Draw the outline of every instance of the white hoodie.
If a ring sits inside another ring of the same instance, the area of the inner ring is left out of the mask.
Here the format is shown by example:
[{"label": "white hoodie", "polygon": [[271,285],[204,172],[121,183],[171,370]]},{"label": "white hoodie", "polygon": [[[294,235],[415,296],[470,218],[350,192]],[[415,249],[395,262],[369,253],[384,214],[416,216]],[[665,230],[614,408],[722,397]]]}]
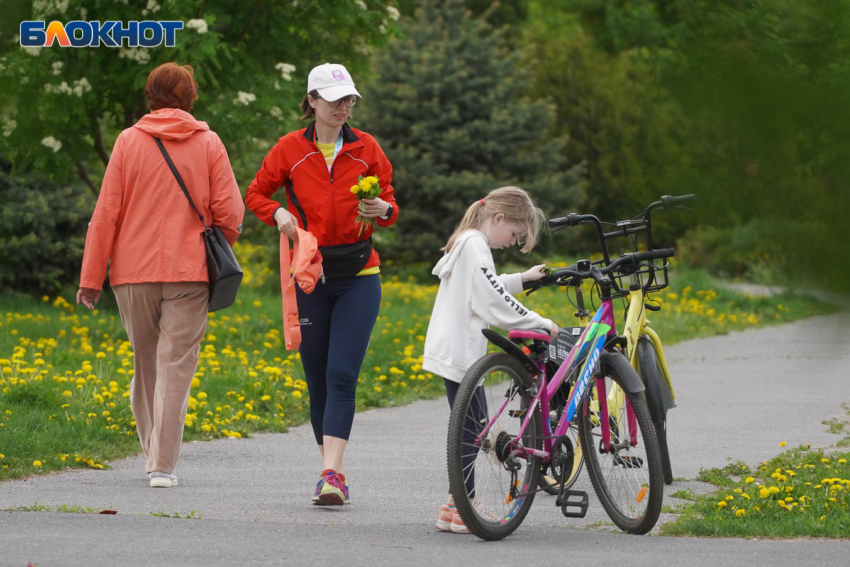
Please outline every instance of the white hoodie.
[{"label": "white hoodie", "polygon": [[511,295],[522,291],[521,274],[497,275],[487,237],[480,231],[472,229],[460,234],[449,252],[443,256],[431,272],[441,279],[426,336],[422,369],[460,384],[469,367],[487,352],[487,341],[481,331],[491,325],[506,329],[539,329],[548,331],[554,323],[525,307]]}]

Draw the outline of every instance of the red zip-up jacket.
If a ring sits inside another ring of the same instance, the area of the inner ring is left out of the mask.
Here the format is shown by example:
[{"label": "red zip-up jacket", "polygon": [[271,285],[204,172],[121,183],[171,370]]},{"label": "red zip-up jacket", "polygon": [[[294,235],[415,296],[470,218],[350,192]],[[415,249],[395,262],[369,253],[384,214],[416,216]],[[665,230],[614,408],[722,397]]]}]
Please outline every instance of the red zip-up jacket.
[{"label": "red zip-up jacket", "polygon": [[[319,246],[350,244],[369,238],[374,230],[367,226],[358,237],[359,225],[355,225],[358,201],[349,189],[358,182],[358,176],[377,176],[382,190],[380,198],[392,205],[393,211],[388,219],[375,218],[379,226],[386,227],[395,223],[399,213],[392,185],[392,167],[376,140],[369,134],[343,125],[343,144],[329,172],[324,157],[315,142],[315,121],[307,127],[283,136],[270,151],[246,192],[245,204],[258,218],[269,225],[276,226],[273,215],[282,204],[270,198],[281,186],[286,188],[287,208],[298,220],[299,227],[314,234]],[[364,269],[380,265],[378,253],[374,248]]]}]

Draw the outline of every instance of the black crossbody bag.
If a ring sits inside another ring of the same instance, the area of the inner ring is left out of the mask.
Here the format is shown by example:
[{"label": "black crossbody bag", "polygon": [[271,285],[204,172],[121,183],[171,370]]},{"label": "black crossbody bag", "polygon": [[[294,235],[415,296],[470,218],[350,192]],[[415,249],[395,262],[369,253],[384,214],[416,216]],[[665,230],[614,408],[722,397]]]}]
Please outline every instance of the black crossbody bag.
[{"label": "black crossbody bag", "polygon": [[213,312],[229,307],[235,302],[239,286],[243,277],[243,273],[230,246],[219,227],[215,226],[207,226],[202,216],[195,205],[178,171],[173,163],[162,142],[158,137],[153,137],[183,192],[205,228],[203,235],[206,252],[207,267],[209,279],[209,302],[208,311]]}]

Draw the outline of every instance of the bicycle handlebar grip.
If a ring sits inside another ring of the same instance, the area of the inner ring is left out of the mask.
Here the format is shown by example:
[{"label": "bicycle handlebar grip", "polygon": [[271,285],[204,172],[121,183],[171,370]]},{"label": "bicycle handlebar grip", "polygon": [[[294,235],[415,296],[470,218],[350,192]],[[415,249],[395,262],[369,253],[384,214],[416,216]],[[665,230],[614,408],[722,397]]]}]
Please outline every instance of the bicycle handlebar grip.
[{"label": "bicycle handlebar grip", "polygon": [[675,251],[671,248],[666,249],[659,249],[635,254],[634,257],[635,262],[639,263],[647,260],[651,260],[667,258],[675,256]]},{"label": "bicycle handlebar grip", "polygon": [[668,248],[664,249],[660,249],[654,250],[650,252],[652,259],[658,259],[663,258],[674,257],[676,251],[672,248]]},{"label": "bicycle handlebar grip", "polygon": [[640,262],[650,260],[672,257],[675,255],[675,250],[671,248],[667,248],[665,249],[660,249],[644,252],[633,254],[634,262]]},{"label": "bicycle handlebar grip", "polygon": [[666,195],[661,197],[661,202],[664,207],[668,207],[673,206],[679,203],[691,200],[696,198],[696,194],[686,194],[688,195],[676,196]]}]

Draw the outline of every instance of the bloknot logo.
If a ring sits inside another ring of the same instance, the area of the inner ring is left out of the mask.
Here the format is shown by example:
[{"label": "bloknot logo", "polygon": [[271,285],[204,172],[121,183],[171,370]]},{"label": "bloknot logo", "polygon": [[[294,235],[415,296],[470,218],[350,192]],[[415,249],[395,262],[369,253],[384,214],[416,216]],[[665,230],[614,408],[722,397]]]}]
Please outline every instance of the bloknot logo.
[{"label": "bloknot logo", "polygon": [[156,47],[164,43],[166,47],[174,47],[176,42],[176,32],[183,29],[183,21],[130,21],[126,22],[116,21],[77,21],[68,22],[64,24],[58,21],[53,21],[48,24],[44,21],[23,21],[20,25],[20,46],[25,47],[50,47],[57,43],[61,47],[120,47],[124,45],[128,47]]}]

